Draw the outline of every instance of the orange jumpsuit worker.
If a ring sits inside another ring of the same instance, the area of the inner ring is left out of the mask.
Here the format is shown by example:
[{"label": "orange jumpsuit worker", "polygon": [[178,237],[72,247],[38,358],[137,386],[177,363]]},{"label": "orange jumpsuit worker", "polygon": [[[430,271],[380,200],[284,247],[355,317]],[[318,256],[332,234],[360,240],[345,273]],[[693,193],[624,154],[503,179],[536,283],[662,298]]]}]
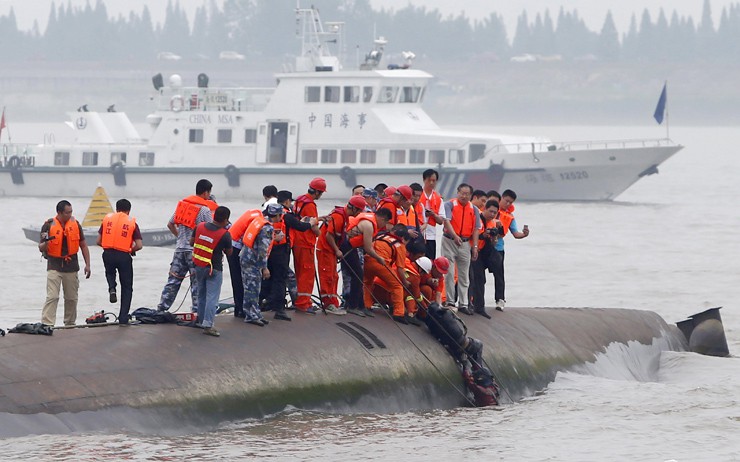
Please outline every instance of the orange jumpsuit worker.
[{"label": "orange jumpsuit worker", "polygon": [[392,232],[379,232],[374,239],[373,247],[375,251],[381,258],[382,262],[372,258],[366,259],[364,266],[364,275],[363,280],[365,288],[364,301],[366,306],[371,306],[373,302],[373,292],[376,282],[380,282],[385,289],[389,292],[393,319],[402,324],[409,324],[405,315],[404,294],[404,287],[408,287],[409,283],[404,270],[406,251],[402,238],[408,233],[404,226],[401,230],[397,228]]},{"label": "orange jumpsuit worker", "polygon": [[[316,276],[315,257],[315,249],[317,234],[313,229],[300,232],[292,230],[291,242],[293,243],[293,253],[298,295],[294,304],[297,310],[307,313],[314,314],[316,310],[311,301]],[[318,218],[316,202],[326,190],[326,181],[322,178],[314,178],[309,184],[307,194],[301,195],[294,201],[294,214],[301,219],[307,218]]]},{"label": "orange jumpsuit worker", "polygon": [[343,258],[343,253],[339,246],[347,239],[346,232],[349,218],[357,216],[365,207],[365,200],[359,196],[352,196],[345,207],[335,207],[328,217],[326,224],[322,227],[320,236],[317,241],[317,260],[319,268],[319,291],[322,305],[326,312],[341,315],[346,314],[345,309],[340,308],[340,302],[337,292],[338,283],[337,260]]}]

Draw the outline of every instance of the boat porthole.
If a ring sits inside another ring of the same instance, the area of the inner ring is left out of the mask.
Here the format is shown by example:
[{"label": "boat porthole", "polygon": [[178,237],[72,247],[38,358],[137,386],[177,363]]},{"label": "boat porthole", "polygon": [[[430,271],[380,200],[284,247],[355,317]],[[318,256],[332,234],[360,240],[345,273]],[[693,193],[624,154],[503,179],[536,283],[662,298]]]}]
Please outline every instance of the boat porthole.
[{"label": "boat porthole", "polygon": [[574,157],[570,157],[572,158],[569,158],[570,163],[571,162],[575,162],[576,159]]},{"label": "boat porthole", "polygon": [[611,161],[615,161],[616,159],[616,157],[614,156],[610,156],[609,159]]}]

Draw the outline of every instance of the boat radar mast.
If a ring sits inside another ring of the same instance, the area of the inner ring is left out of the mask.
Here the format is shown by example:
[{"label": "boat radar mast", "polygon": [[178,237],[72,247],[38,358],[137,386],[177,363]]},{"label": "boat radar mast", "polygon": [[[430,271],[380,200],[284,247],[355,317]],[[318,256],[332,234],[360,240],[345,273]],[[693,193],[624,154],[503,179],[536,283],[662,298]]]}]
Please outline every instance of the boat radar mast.
[{"label": "boat radar mast", "polygon": [[344,22],[327,22],[322,25],[318,10],[313,7],[307,9],[303,8],[298,4],[296,8],[296,34],[302,41],[301,54],[296,59],[296,72],[335,72],[341,69],[340,59],[329,50],[329,44],[335,44],[338,50],[342,51],[344,30]]},{"label": "boat radar mast", "polygon": [[366,54],[364,63],[360,67],[361,70],[372,70],[377,68],[379,64],[383,57],[384,47],[388,42],[383,36],[381,36],[374,40],[374,46],[373,50]]}]

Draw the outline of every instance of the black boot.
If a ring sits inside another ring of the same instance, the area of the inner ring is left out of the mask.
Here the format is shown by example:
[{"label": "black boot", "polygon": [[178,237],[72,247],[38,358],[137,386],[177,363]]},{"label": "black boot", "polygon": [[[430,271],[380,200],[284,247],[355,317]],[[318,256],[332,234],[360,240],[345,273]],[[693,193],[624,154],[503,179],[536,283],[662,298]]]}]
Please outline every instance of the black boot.
[{"label": "black boot", "polygon": [[408,324],[407,320],[405,316],[392,316],[393,320],[401,324]]},{"label": "black boot", "polygon": [[278,310],[274,315],[274,319],[278,320],[291,321],[292,321],[292,319],[287,313],[285,310]]},{"label": "black boot", "polygon": [[481,307],[483,308],[477,308],[475,309],[475,313],[480,315],[488,319],[491,319],[491,317],[486,311],[485,307]]}]

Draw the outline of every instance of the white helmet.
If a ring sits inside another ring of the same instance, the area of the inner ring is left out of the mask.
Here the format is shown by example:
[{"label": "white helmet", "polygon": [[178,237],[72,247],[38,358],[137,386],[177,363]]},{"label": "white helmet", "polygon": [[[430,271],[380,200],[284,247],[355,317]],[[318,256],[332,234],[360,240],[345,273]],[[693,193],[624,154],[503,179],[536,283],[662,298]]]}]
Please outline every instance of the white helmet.
[{"label": "white helmet", "polygon": [[430,259],[428,257],[424,256],[416,260],[417,265],[426,273],[430,273],[432,268],[432,263]]}]

